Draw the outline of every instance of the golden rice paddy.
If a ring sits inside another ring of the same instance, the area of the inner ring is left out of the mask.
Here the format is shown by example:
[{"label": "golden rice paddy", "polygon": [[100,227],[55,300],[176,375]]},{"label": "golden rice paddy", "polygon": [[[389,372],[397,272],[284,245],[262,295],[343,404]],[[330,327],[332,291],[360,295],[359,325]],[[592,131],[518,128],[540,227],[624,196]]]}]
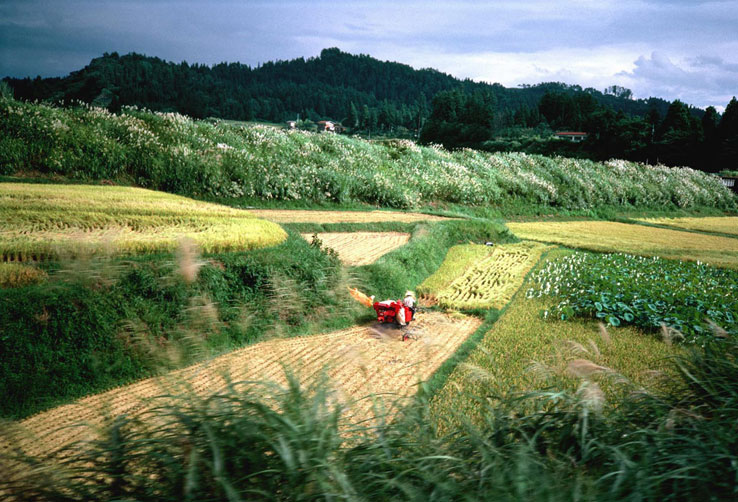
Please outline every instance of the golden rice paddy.
[{"label": "golden rice paddy", "polygon": [[727,237],[700,234],[634,224],[600,221],[571,221],[569,222],[540,222],[508,223],[507,226],[518,236],[525,239],[562,244],[566,246],[606,252],[621,252],[647,256],[658,256],[666,258],[699,261],[719,266],[738,268],[738,239]]},{"label": "golden rice paddy", "polygon": [[74,255],[105,252],[113,254],[132,254],[175,250],[182,238],[190,238],[205,252],[238,251],[275,245],[286,239],[286,233],[277,224],[260,219],[245,211],[155,191],[128,187],[0,183],[0,261],[33,261],[61,255]]},{"label": "golden rice paddy", "polygon": [[672,218],[637,218],[636,220],[641,222],[654,224],[690,230],[729,234],[738,236],[738,217],[694,217]]}]

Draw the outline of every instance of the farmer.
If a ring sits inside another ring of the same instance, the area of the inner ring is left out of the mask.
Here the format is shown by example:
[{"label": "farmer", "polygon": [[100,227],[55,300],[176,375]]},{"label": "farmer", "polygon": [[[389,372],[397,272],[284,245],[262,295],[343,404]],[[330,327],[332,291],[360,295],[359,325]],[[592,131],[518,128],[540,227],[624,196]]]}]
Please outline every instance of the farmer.
[{"label": "farmer", "polygon": [[405,297],[403,301],[403,304],[410,309],[414,318],[416,309],[415,304],[416,301],[415,296],[413,292],[408,290],[409,291],[406,291]]}]

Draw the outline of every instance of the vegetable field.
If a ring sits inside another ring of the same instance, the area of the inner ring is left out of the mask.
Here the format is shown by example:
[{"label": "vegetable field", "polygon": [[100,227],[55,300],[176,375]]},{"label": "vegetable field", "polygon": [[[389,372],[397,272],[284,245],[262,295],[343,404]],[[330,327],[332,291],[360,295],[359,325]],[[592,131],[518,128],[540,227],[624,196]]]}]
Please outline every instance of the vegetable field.
[{"label": "vegetable field", "polygon": [[[442,362],[454,352],[466,338],[478,328],[482,321],[471,317],[452,318],[440,313],[423,313],[410,328],[417,339],[400,342],[401,331],[393,328],[381,330],[371,326],[357,327],[322,335],[264,342],[232,352],[207,363],[172,372],[165,379],[149,379],[83,399],[73,404],[58,407],[25,420],[12,439],[13,445],[33,454],[55,450],[76,441],[94,438],[95,426],[102,423],[106,415],[136,414],[147,408],[146,399],[187,388],[201,395],[215,392],[224,387],[226,375],[233,382],[270,380],[284,383],[284,364],[307,381],[319,375],[324,368],[344,400],[349,403],[354,421],[371,417],[372,401],[363,397],[373,394],[386,394],[390,401],[414,394],[417,382],[428,378]],[[92,427],[73,426],[85,422]],[[0,442],[0,449],[10,446]]]},{"label": "vegetable field", "polygon": [[708,235],[697,235],[693,233],[634,224],[602,221],[571,221],[567,222],[540,222],[508,223],[509,229],[521,238],[561,244],[566,246],[606,252],[623,252],[647,256],[658,256],[666,258],[703,262],[719,266],[738,268],[738,239],[727,237]]},{"label": "vegetable field", "polygon": [[[324,246],[335,250],[343,263],[352,266],[360,266],[372,263],[385,254],[407,243],[411,234],[395,232],[352,232],[350,233],[320,233],[316,235]],[[306,240],[311,241],[313,234],[301,234]]]},{"label": "vegetable field", "polygon": [[192,239],[204,252],[236,251],[271,246],[282,242],[287,235],[277,224],[260,219],[244,211],[154,191],[126,187],[0,183],[0,261],[35,261],[52,257],[104,252],[115,254],[133,254],[174,250],[183,236]]},{"label": "vegetable field", "polygon": [[738,271],[710,266],[702,263],[685,262],[620,254],[587,253],[579,251],[555,261],[550,261],[533,275],[527,295],[531,297],[553,296],[561,301],[548,312],[551,317],[566,319],[572,317],[595,317],[613,326],[632,324],[653,332],[665,325],[678,331],[677,337],[691,343],[703,344],[716,336],[710,322],[734,336],[738,333]]},{"label": "vegetable field", "polygon": [[[467,255],[468,268],[462,271],[460,265],[466,260],[458,260],[457,251],[450,257],[448,265],[443,264],[439,270],[440,277],[446,277],[451,269],[461,273],[446,286],[443,280],[438,280],[433,276],[417,289],[424,294],[434,295],[442,307],[460,309],[501,308],[507,304],[521,285],[526,274],[539,259],[542,253],[551,247],[538,243],[525,242],[516,244],[509,244],[488,248],[484,246],[473,246],[472,252]],[[442,286],[435,291],[429,289],[437,283]],[[482,255],[477,258],[476,253]]]},{"label": "vegetable field", "polygon": [[697,217],[667,218],[638,218],[637,221],[683,229],[710,232],[729,234],[738,236],[738,217],[733,216],[729,217]]}]

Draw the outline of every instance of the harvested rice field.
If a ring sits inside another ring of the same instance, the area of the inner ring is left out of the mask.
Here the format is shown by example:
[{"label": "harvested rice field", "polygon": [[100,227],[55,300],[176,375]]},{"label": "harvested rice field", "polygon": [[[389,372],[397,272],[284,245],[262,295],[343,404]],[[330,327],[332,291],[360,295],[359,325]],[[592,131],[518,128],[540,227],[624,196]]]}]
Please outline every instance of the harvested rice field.
[{"label": "harvested rice field", "polygon": [[173,251],[183,237],[191,239],[205,252],[239,251],[276,245],[286,239],[286,233],[279,225],[256,217],[248,212],[155,191],[129,187],[0,183],[0,261],[35,261],[53,257],[96,253],[123,254],[127,255],[150,252]]},{"label": "harvested rice field", "polygon": [[738,236],[738,217],[695,217],[673,218],[639,218],[635,220],[642,222],[690,230],[729,234]]},{"label": "harvested rice field", "polygon": [[[404,245],[410,240],[410,233],[388,232],[352,232],[350,233],[318,233],[317,237],[326,246],[335,250],[343,263],[352,266],[359,266],[371,264],[384,255],[395,249]],[[315,234],[308,234],[301,235],[310,242]]]},{"label": "harvested rice field", "polygon": [[[147,409],[147,399],[189,387],[199,395],[211,394],[224,387],[227,374],[232,382],[262,380],[285,383],[283,365],[292,368],[299,377],[308,381],[319,376],[324,369],[347,404],[350,421],[371,418],[372,400],[362,398],[371,394],[386,394],[391,401],[414,394],[417,382],[427,379],[482,323],[476,318],[459,316],[453,317],[437,312],[422,313],[411,325],[408,332],[414,336],[403,343],[400,330],[375,324],[352,328],[322,335],[267,341],[226,354],[211,361],[173,372],[162,378],[145,380],[100,394],[84,398],[73,404],[58,407],[26,419],[6,434],[0,448],[17,447],[32,455],[57,450],[74,442],[95,438],[95,425],[102,423],[105,417],[123,414],[135,415]],[[91,427],[75,426],[82,423]]]},{"label": "harvested rice field", "polygon": [[722,267],[738,268],[738,240],[734,238],[710,235],[699,235],[694,233],[634,224],[600,221],[571,221],[569,222],[541,222],[507,223],[508,228],[520,238],[545,242],[556,243],[571,247],[607,252],[621,252],[647,256],[657,256],[674,259],[698,261]]},{"label": "harvested rice field", "polygon": [[385,222],[389,221],[409,223],[425,221],[430,222],[448,220],[452,218],[419,213],[395,211],[336,211],[314,210],[286,210],[264,209],[249,209],[249,213],[260,218],[279,223],[364,223]]}]

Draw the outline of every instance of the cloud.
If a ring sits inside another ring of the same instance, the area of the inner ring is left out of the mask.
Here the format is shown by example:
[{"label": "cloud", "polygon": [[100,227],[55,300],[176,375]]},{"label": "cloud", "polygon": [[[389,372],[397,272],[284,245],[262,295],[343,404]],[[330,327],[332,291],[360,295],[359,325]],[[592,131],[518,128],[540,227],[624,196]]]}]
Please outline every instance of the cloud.
[{"label": "cloud", "polygon": [[459,77],[513,85],[556,80],[600,89],[613,84],[630,87],[638,97],[658,96],[681,99],[700,106],[721,105],[735,92],[738,12],[736,1],[586,0],[551,2],[547,0],[455,1],[408,0],[346,0],[339,2],[324,0],[214,0],[207,2],[192,0],[4,0],[0,2],[0,76],[57,76],[78,69],[103,52],[137,52],[172,60],[212,64],[228,60],[254,65],[264,61],[316,56],[325,47],[336,46],[349,52],[369,54],[380,59],[404,62],[417,68],[432,67]]},{"label": "cloud", "polygon": [[723,107],[738,90],[735,85],[738,81],[738,64],[724,61],[720,56],[702,54],[675,62],[664,53],[653,51],[650,56],[641,56],[635,61],[633,70],[620,72],[616,75],[638,95],[643,96],[647,93],[651,95],[662,96],[668,99],[678,99],[702,107],[710,105]]}]

